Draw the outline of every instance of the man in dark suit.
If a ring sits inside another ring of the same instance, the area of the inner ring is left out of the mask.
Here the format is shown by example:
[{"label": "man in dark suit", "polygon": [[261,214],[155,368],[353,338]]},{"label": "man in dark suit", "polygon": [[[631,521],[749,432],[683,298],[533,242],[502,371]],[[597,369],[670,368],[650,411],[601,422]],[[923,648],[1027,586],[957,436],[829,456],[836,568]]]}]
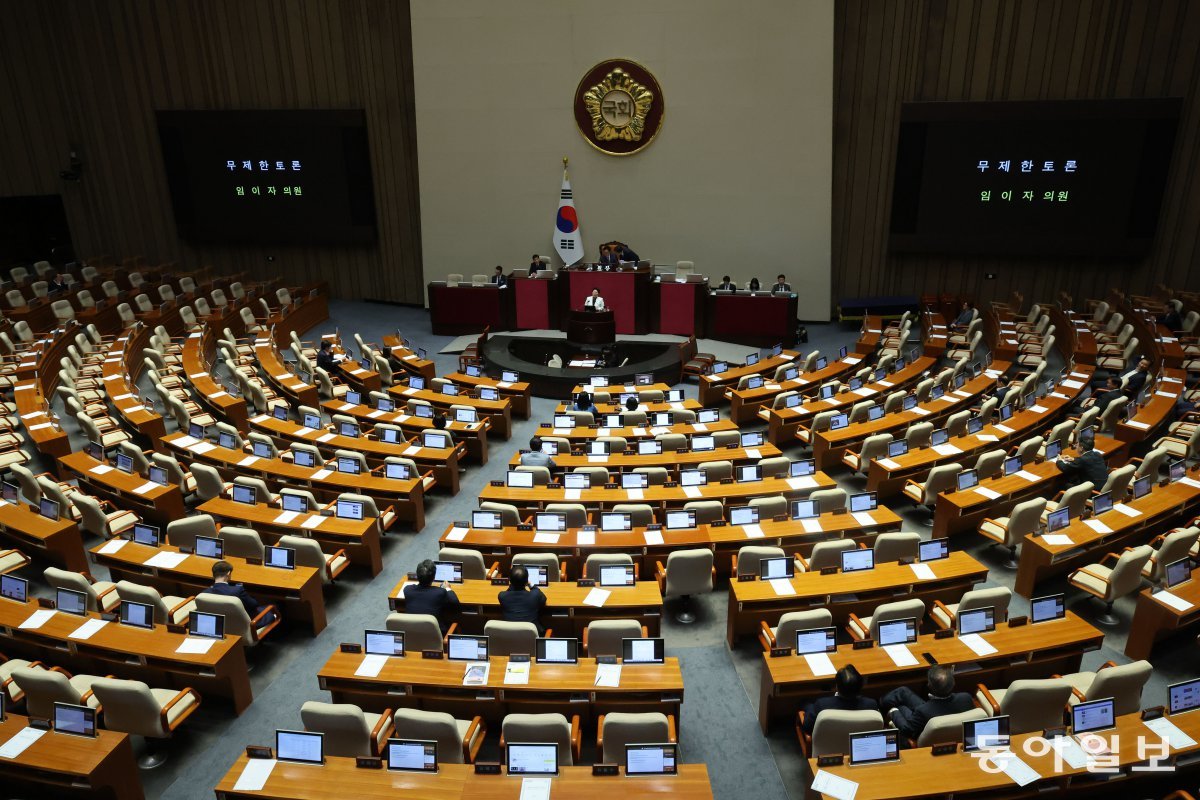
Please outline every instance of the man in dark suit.
[{"label": "man in dark suit", "polygon": [[772,287],[771,292],[773,294],[789,294],[792,290],[790,286],[786,281],[786,277],[783,273],[777,276],[777,283]]},{"label": "man in dark suit", "polygon": [[618,265],[620,260],[618,251],[615,246],[603,245],[601,247],[599,263],[602,266],[606,266],[610,267]]},{"label": "man in dark suit", "polygon": [[1095,406],[1103,412],[1111,401],[1124,396],[1120,388],[1120,383],[1118,378],[1110,376],[1107,380],[1103,389],[1095,391],[1091,396],[1082,402],[1081,407],[1085,409]]},{"label": "man in dark suit", "polygon": [[537,628],[539,636],[544,633],[544,627],[540,621],[540,614],[546,603],[546,595],[537,587],[528,587],[528,570],[522,564],[511,567],[509,589],[497,593],[501,609],[502,619],[509,622],[532,622]]},{"label": "man in dark suit", "polygon": [[443,634],[448,630],[450,623],[447,617],[459,610],[460,602],[453,590],[444,582],[439,586],[433,586],[436,569],[433,561],[426,559],[419,563],[416,570],[417,582],[404,587],[403,594],[405,601],[404,612],[410,614],[428,614],[436,617]]},{"label": "man in dark suit", "polygon": [[1090,481],[1098,492],[1107,480],[1108,471],[1102,454],[1094,448],[1094,436],[1088,428],[1080,434],[1080,440],[1078,445],[1081,455],[1076,458],[1062,457],[1055,462],[1059,470],[1067,475],[1069,484],[1073,486]]},{"label": "man in dark suit", "polygon": [[331,343],[327,340],[322,340],[317,354],[316,365],[332,375],[338,370],[338,362],[331,348]]},{"label": "man in dark suit", "polygon": [[494,274],[491,278],[491,282],[499,288],[505,288],[507,285],[507,277],[503,274],[503,266],[497,265]]},{"label": "man in dark suit", "polygon": [[1137,398],[1147,382],[1149,375],[1150,361],[1146,358],[1141,358],[1134,369],[1121,376],[1124,382],[1123,391],[1126,396],[1130,399]]},{"label": "man in dark suit", "polygon": [[722,291],[736,291],[736,285],[727,274],[716,288]]},{"label": "man in dark suit", "polygon": [[543,268],[542,262],[537,254],[531,256],[531,263],[527,274],[532,277],[540,270]]},{"label": "man in dark suit", "polygon": [[[247,593],[243,585],[229,582],[234,568],[228,561],[219,560],[212,567],[214,584],[201,592],[237,598],[242,604],[251,621],[263,610],[263,605]],[[272,611],[265,615],[262,621],[258,623],[259,628],[276,620],[276,614]]]},{"label": "man in dark suit", "polygon": [[862,677],[853,665],[847,665],[837,671],[835,678],[835,695],[816,699],[806,707],[802,731],[811,736],[820,713],[826,710],[856,711],[861,710],[878,710],[879,707],[875,700],[860,695],[863,683]]},{"label": "man in dark suit", "polygon": [[927,673],[928,697],[925,701],[905,685],[886,693],[881,700],[881,708],[886,709],[885,720],[889,719],[903,736],[915,741],[919,738],[927,723],[935,717],[969,711],[974,707],[970,694],[954,691],[954,671],[946,666],[933,666]]},{"label": "man in dark suit", "polygon": [[635,263],[641,260],[638,254],[624,243],[619,243],[614,249],[617,254],[620,261]]}]

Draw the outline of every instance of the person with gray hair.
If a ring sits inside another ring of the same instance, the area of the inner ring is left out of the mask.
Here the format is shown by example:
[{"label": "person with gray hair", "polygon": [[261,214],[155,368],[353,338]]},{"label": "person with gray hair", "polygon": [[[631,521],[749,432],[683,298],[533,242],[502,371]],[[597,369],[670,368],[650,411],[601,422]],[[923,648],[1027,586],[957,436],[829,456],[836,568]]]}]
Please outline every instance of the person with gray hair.
[{"label": "person with gray hair", "polygon": [[975,706],[970,695],[964,692],[954,692],[955,680],[954,671],[950,667],[940,665],[929,668],[927,675],[927,699],[923,699],[905,685],[886,693],[881,700],[880,707],[886,710],[885,717],[906,737],[915,741],[919,738],[927,723],[935,717],[969,711]]}]

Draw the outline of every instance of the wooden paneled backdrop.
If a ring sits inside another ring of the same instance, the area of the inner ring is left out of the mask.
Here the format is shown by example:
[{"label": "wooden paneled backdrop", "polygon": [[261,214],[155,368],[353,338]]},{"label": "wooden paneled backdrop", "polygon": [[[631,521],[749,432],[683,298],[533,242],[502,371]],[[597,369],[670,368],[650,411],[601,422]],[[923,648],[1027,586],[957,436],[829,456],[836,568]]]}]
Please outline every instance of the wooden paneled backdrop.
[{"label": "wooden paneled backdrop", "polygon": [[[1200,112],[1197,101],[1198,58],[1200,54],[1200,4],[1194,0],[838,0],[835,17],[835,94],[832,250],[834,297],[942,291],[1003,299],[1015,288],[1031,298],[1052,300],[1059,289],[1074,293],[1078,306],[1084,297],[1098,297],[1110,286],[1143,291],[1159,283],[1194,289],[1200,287]],[[887,253],[895,144],[902,101],[1046,100],[1163,97],[1184,97],[1183,113],[1155,245],[1142,262],[1117,264],[1064,258],[1011,259]],[[997,272],[997,280],[984,280],[985,272]]]},{"label": "wooden paneled backdrop", "polygon": [[[408,0],[6,0],[0,8],[0,195],[62,194],[78,255],[144,255],[153,262],[176,261],[183,267],[212,266],[219,272],[243,270],[258,276],[281,274],[294,285],[324,277],[338,296],[421,303],[423,296],[409,9]],[[177,238],[156,130],[156,109],[227,109],[364,108],[367,115],[379,236],[376,244],[359,247],[294,247],[190,246]],[[59,180],[72,145],[79,147],[85,167],[79,184]]]}]

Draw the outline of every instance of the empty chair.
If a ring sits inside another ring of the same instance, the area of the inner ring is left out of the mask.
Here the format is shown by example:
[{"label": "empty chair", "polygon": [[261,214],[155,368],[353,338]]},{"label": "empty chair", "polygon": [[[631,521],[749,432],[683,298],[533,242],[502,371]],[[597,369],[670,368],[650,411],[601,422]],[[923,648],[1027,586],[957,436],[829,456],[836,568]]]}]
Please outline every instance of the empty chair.
[{"label": "empty chair", "polygon": [[797,715],[797,730],[802,752],[807,758],[814,758],[826,755],[849,752],[849,737],[853,734],[881,730],[884,726],[882,717],[879,711],[873,710],[848,711],[836,709],[829,709],[821,712],[815,722],[811,738],[802,732],[804,711]]},{"label": "empty chair", "polygon": [[80,524],[83,529],[104,539],[109,539],[119,536],[132,528],[139,520],[138,516],[131,511],[121,510],[106,511],[109,505],[102,506],[101,501],[81,492],[73,492],[70,498],[71,502],[81,515]]},{"label": "empty chair", "polygon": [[187,622],[190,612],[196,609],[195,598],[160,594],[158,590],[150,586],[146,586],[122,580],[116,583],[116,593],[120,600],[144,603],[153,607],[155,624],[183,624]]},{"label": "empty chair", "polygon": [[974,468],[980,481],[1001,476],[1003,465],[1007,455],[1003,449],[988,450],[981,454],[976,461]]},{"label": "empty chair", "polygon": [[598,720],[597,747],[603,762],[621,764],[625,762],[626,746],[632,744],[646,744],[676,742],[674,717],[655,712],[638,713],[612,712],[600,716]]},{"label": "empty chair", "polygon": [[958,603],[947,604],[935,599],[930,610],[930,617],[939,628],[944,629],[956,628],[957,613],[989,607],[993,607],[995,621],[999,623],[1007,619],[1012,593],[1007,587],[990,587],[971,590],[963,594]]},{"label": "empty chair", "polygon": [[[583,577],[587,578],[598,579],[601,566],[620,565],[633,565],[633,558],[627,554],[609,553],[592,553],[585,559]],[[635,575],[638,573],[635,564]]]},{"label": "empty chair", "polygon": [[278,503],[279,499],[277,494],[270,491],[265,482],[262,478],[239,475],[234,478],[233,485],[247,487],[254,489],[255,495],[257,502],[271,504]]},{"label": "empty chair", "polygon": [[747,545],[740,547],[736,555],[731,556],[732,575],[753,575],[758,576],[760,572],[760,561],[764,559],[785,557],[785,552],[781,547],[773,546]]},{"label": "empty chair", "polygon": [[1126,549],[1110,568],[1105,562],[1117,555],[1109,552],[1104,562],[1089,564],[1071,573],[1068,577],[1068,582],[1091,595],[1105,604],[1105,611],[1095,619],[1099,625],[1112,627],[1120,621],[1113,613],[1113,606],[1116,600],[1141,589],[1143,568],[1153,554],[1152,548],[1148,544],[1137,547]]},{"label": "empty chair", "polygon": [[1114,502],[1118,502],[1126,497],[1129,486],[1133,479],[1137,466],[1131,463],[1110,472],[1106,481],[1100,492],[1111,492]]},{"label": "empty chair", "polygon": [[614,504],[612,511],[616,513],[620,513],[629,514],[632,527],[644,527],[648,525],[653,524],[655,520],[653,507],[648,504],[640,503],[624,503],[622,504]]},{"label": "empty chair", "polygon": [[661,561],[656,563],[659,586],[664,598],[681,597],[680,609],[676,615],[676,620],[684,624],[695,622],[695,615],[691,608],[691,596],[712,591],[715,572],[713,565],[713,552],[705,547],[686,550],[677,550],[670,553],[665,568]]},{"label": "empty chair", "polygon": [[957,478],[962,469],[960,464],[947,464],[934,467],[929,473],[926,479],[923,483],[911,480],[906,481],[903,491],[905,496],[919,506],[923,507],[927,513],[922,517],[921,522],[927,527],[932,527],[933,517],[938,495],[942,492],[951,490],[955,487]]},{"label": "empty chair", "polygon": [[1114,714],[1119,715],[1133,714],[1141,710],[1142,692],[1154,669],[1149,661],[1139,660],[1121,666],[1109,660],[1095,672],[1079,672],[1060,676],[1073,687],[1069,705],[1075,705],[1081,702],[1109,698],[1114,699]]},{"label": "empty chair", "polygon": [[[385,621],[386,630],[404,633],[405,649],[411,652],[432,651],[442,651],[444,639],[437,617],[427,614],[414,614],[393,612],[388,615]],[[447,633],[451,633],[457,628],[457,623],[451,623]]]},{"label": "empty chair", "polygon": [[570,766],[579,760],[581,743],[580,718],[574,714],[569,722],[562,713],[541,713],[537,714],[511,713],[505,716],[502,722],[501,741],[502,747],[512,743],[555,743],[558,748],[558,761],[560,765]]},{"label": "empty chair", "polygon": [[1135,480],[1145,475],[1151,475],[1154,479],[1158,477],[1162,467],[1170,455],[1169,451],[1163,447],[1156,447],[1151,450],[1141,459],[1134,459],[1133,462],[1139,462],[1134,477]]},{"label": "empty chair", "polygon": [[265,554],[265,547],[257,531],[250,528],[230,525],[224,525],[219,531],[218,536],[223,542],[223,551],[225,555],[245,559],[263,559]]},{"label": "empty chair", "polygon": [[489,655],[506,656],[517,654],[533,655],[535,651],[535,642],[539,635],[538,626],[528,622],[509,622],[498,620],[488,620],[484,627],[484,635],[489,636]]},{"label": "empty chair", "polygon": [[487,501],[480,503],[480,509],[486,511],[494,512],[500,515],[502,525],[506,527],[514,527],[521,523],[519,511],[514,505]]},{"label": "empty chair", "polygon": [[11,679],[24,696],[28,716],[46,719],[54,719],[54,703],[64,703],[98,708],[99,701],[92,692],[92,687],[99,677],[88,675],[72,675],[62,670],[39,668],[32,665],[24,667],[16,667],[11,670]]},{"label": "empty chair", "polygon": [[613,656],[620,657],[623,652],[623,639],[644,638],[648,635],[646,627],[636,620],[629,619],[593,620],[584,630],[582,643],[584,651],[588,657]]},{"label": "empty chair", "polygon": [[[195,540],[197,536],[217,537],[217,531],[214,519],[210,515],[202,514],[168,522],[166,532],[166,539],[173,546],[179,549],[195,550]],[[198,465],[193,464],[193,469]]]},{"label": "empty chair", "polygon": [[921,542],[921,535],[915,532],[894,532],[881,534],[877,537],[874,546],[874,562],[880,564],[904,560],[916,561],[919,554],[919,546]]},{"label": "empty chair", "polygon": [[236,597],[219,595],[209,592],[202,592],[196,596],[197,611],[225,615],[226,635],[241,637],[247,647],[255,646],[266,636],[280,624],[281,620],[275,605],[263,605],[258,614],[251,620],[240,599]]},{"label": "empty chair", "polygon": [[1142,574],[1150,581],[1161,584],[1165,579],[1167,566],[1180,559],[1187,557],[1200,535],[1200,529],[1195,527],[1178,528],[1156,538],[1151,544],[1157,545],[1157,549],[1143,567]]},{"label": "empty chair", "polygon": [[893,436],[887,432],[866,437],[858,453],[848,450],[843,455],[842,462],[856,472],[866,474],[871,460],[885,457],[888,447],[893,440]]},{"label": "empty chair", "polygon": [[1007,517],[985,518],[978,529],[980,534],[1009,549],[1009,557],[1004,566],[1009,569],[1017,569],[1016,551],[1025,536],[1038,530],[1042,514],[1047,504],[1046,498],[1034,498],[1017,504]]},{"label": "empty chair", "polygon": [[667,482],[669,474],[665,467],[638,467],[631,470],[635,474],[643,474],[647,476],[647,484],[661,486]]},{"label": "empty chair", "polygon": [[607,468],[594,467],[576,467],[571,472],[575,474],[583,474],[588,475],[590,486],[594,488],[601,487],[610,482],[610,478]]},{"label": "empty chair", "polygon": [[814,491],[809,495],[809,499],[815,503],[817,511],[822,514],[837,511],[845,508],[848,496],[845,490],[838,488],[833,488]]},{"label": "empty chair", "polygon": [[85,595],[87,612],[111,612],[118,607],[120,599],[116,591],[115,583],[108,581],[90,581],[83,574],[48,566],[44,572],[44,578],[50,586],[56,589],[66,589],[81,592]]},{"label": "empty chair", "polygon": [[[206,501],[222,496],[233,484],[225,482],[215,468],[197,461],[193,461],[190,467],[190,474],[195,479],[196,487],[195,491],[198,499],[202,501]],[[173,525],[177,522],[184,522],[188,520],[177,520],[168,525]]]},{"label": "empty chair", "polygon": [[859,547],[852,539],[835,539],[817,542],[808,557],[798,556],[797,563],[799,571],[819,571],[826,568],[840,566],[842,552]]},{"label": "empty chair", "polygon": [[1069,517],[1076,518],[1081,517],[1087,507],[1087,503],[1096,487],[1089,481],[1084,483],[1071,487],[1060,494],[1058,500],[1053,509],[1048,508],[1042,515],[1042,522],[1046,522],[1046,517],[1050,511],[1066,508],[1070,509]]},{"label": "empty chair", "polygon": [[389,506],[381,512],[376,505],[374,499],[369,496],[346,492],[339,495],[338,499],[362,504],[364,517],[377,519],[381,534],[389,530],[394,524],[397,518],[393,507]]},{"label": "empty chair", "polygon": [[915,598],[906,600],[884,603],[876,607],[870,616],[860,618],[852,612],[846,629],[855,640],[872,639],[878,639],[878,628],[880,623],[896,620],[910,618],[917,620],[918,626],[925,613],[925,606],[924,601]]},{"label": "empty chair", "polygon": [[57,321],[60,325],[75,318],[75,311],[69,300],[56,300],[51,305],[52,311]]},{"label": "empty chair", "polygon": [[586,509],[582,504],[574,503],[547,503],[545,507],[546,512],[566,514],[567,527],[580,527],[587,524],[587,513]]},{"label": "empty chair", "polygon": [[764,621],[760,621],[759,640],[765,651],[777,647],[795,647],[797,631],[819,628],[831,627],[833,623],[831,612],[823,607],[809,610],[783,613],[775,627],[770,626]]},{"label": "empty chair", "polygon": [[914,449],[923,448],[929,446],[934,427],[932,422],[922,422],[910,425],[905,434],[905,439],[910,449]]},{"label": "empty chair", "polygon": [[758,509],[760,519],[766,520],[781,516],[786,516],[788,499],[783,496],[779,495],[751,498],[748,503],[750,507]]},{"label": "empty chair", "polygon": [[151,741],[166,739],[200,707],[200,696],[194,689],[152,689],[142,681],[111,678],[99,678],[92,685],[92,690],[104,710],[104,728],[145,737],[147,748],[138,765],[145,769],[157,767],[165,761],[165,754],[151,745]]},{"label": "empty chair", "polygon": [[787,477],[790,467],[790,460],[782,455],[777,457],[766,458],[758,461],[758,465],[764,478],[780,478]]},{"label": "empty chair", "polygon": [[325,733],[323,751],[326,756],[345,757],[377,757],[381,755],[387,740],[394,730],[393,713],[390,708],[379,714],[365,712],[357,706],[349,704],[308,701],[301,706],[301,717],[305,731]]},{"label": "empty chair", "polygon": [[1067,704],[1072,693],[1071,684],[1062,678],[1043,679],[1020,679],[1013,681],[1007,689],[989,689],[980,683],[977,688],[976,703],[990,716],[1009,715],[1010,734],[1028,733],[1062,725],[1063,709]]},{"label": "empty chair", "polygon": [[485,563],[484,557],[480,551],[471,549],[448,547],[442,547],[439,552],[438,561],[458,562],[462,564],[462,575],[465,580],[485,580],[494,576],[497,568],[496,563],[489,569]]},{"label": "empty chair", "polygon": [[486,726],[482,718],[477,716],[469,721],[457,719],[447,713],[401,708],[394,713],[395,736],[411,740],[432,740],[437,742],[438,761],[444,763],[473,763],[486,736]]}]

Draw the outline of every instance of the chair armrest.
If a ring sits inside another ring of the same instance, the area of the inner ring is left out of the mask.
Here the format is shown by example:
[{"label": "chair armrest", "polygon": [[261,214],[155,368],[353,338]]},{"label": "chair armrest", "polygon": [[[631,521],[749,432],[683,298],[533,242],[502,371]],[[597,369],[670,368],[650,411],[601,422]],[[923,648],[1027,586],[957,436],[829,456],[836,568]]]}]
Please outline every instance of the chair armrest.
[{"label": "chair armrest", "polygon": [[985,685],[981,684],[977,684],[977,692],[983,694],[985,701],[991,707],[982,709],[990,715],[988,716],[994,716],[998,714],[1000,709],[999,703],[995,699]]},{"label": "chair armrest", "polygon": [[857,625],[860,629],[867,630],[868,628],[857,615],[858,614],[852,612],[849,616],[847,628],[851,633],[852,638],[859,640],[861,639],[855,631],[854,625]]},{"label": "chair armrest", "polygon": [[[183,721],[187,719],[201,703],[201,697],[192,687],[185,687],[163,706],[160,712],[160,722],[164,731],[172,731],[181,725]],[[191,710],[177,718],[173,727],[168,723],[169,711],[182,700],[188,696],[192,697],[195,702]]]},{"label": "chair armrest", "polygon": [[677,743],[677,738],[676,721],[675,716],[673,714],[667,715],[668,723],[668,741],[672,743]]},{"label": "chair armrest", "polygon": [[[935,609],[941,609],[948,619],[951,621],[949,627],[953,627],[953,622],[955,618],[955,614],[949,610],[947,606],[940,600],[935,599],[933,604]],[[941,622],[931,614],[936,624],[941,628]]]},{"label": "chair armrest", "polygon": [[811,737],[804,732],[804,725],[806,717],[805,711],[801,710],[797,712],[794,725],[798,741],[803,758],[807,759],[811,750]]},{"label": "chair armrest", "polygon": [[666,571],[662,562],[656,560],[656,579],[659,585],[659,592],[665,592],[665,583]]},{"label": "chair armrest", "polygon": [[1082,573],[1087,575],[1106,584],[1107,585],[1108,581],[1107,577],[1099,575],[1089,571],[1085,566],[1071,573],[1068,577],[1068,581],[1077,574]]},{"label": "chair armrest", "polygon": [[577,764],[581,756],[581,733],[580,718],[577,714],[571,716],[571,746],[574,759]]},{"label": "chair armrest", "polygon": [[106,597],[106,596],[116,590],[116,586],[115,583],[105,591],[97,592],[97,597],[102,598]]},{"label": "chair armrest", "polygon": [[444,648],[448,646],[448,639],[450,635],[453,635],[457,628],[457,622],[451,624],[447,630],[447,632],[443,638],[443,646]]},{"label": "chair armrest", "polygon": [[489,579],[499,577],[499,562],[495,561],[486,571],[485,577]]},{"label": "chair armrest", "polygon": [[[486,733],[486,725],[481,717],[477,716],[472,719],[468,728],[463,737],[463,753],[466,763],[473,763],[482,744]],[[473,748],[470,743],[475,736],[476,729],[481,729],[481,734],[478,739]]]},{"label": "chair armrest", "polygon": [[596,742],[597,758],[602,760],[603,756],[603,728],[606,715],[602,714],[597,717],[597,729]]},{"label": "chair armrest", "polygon": [[187,605],[187,604],[195,601],[195,596],[189,596],[181,601],[179,604],[174,607],[169,609],[170,613],[173,614],[181,608]]},{"label": "chair armrest", "polygon": [[386,709],[381,715],[374,728],[371,733],[371,739],[372,751],[378,755],[380,751],[378,747],[381,737],[381,733],[386,730],[389,732],[387,737],[382,737],[385,740],[390,737],[390,732],[394,730],[394,724],[393,709]]},{"label": "chair armrest", "polygon": [[760,641],[764,644],[764,649],[768,650],[776,646],[776,639],[769,626],[765,620],[760,620]]},{"label": "chair armrest", "polygon": [[1111,660],[1109,660],[1102,664],[1099,669],[1102,670],[1107,668],[1114,667],[1118,666],[1116,662]]},{"label": "chair armrest", "polygon": [[251,621],[251,628],[254,633],[256,641],[260,640],[258,632],[258,628],[261,621],[268,613],[275,613],[276,619],[272,622],[264,633],[264,635],[274,629],[281,621],[281,616],[275,605],[271,604],[263,607],[258,614]]}]

